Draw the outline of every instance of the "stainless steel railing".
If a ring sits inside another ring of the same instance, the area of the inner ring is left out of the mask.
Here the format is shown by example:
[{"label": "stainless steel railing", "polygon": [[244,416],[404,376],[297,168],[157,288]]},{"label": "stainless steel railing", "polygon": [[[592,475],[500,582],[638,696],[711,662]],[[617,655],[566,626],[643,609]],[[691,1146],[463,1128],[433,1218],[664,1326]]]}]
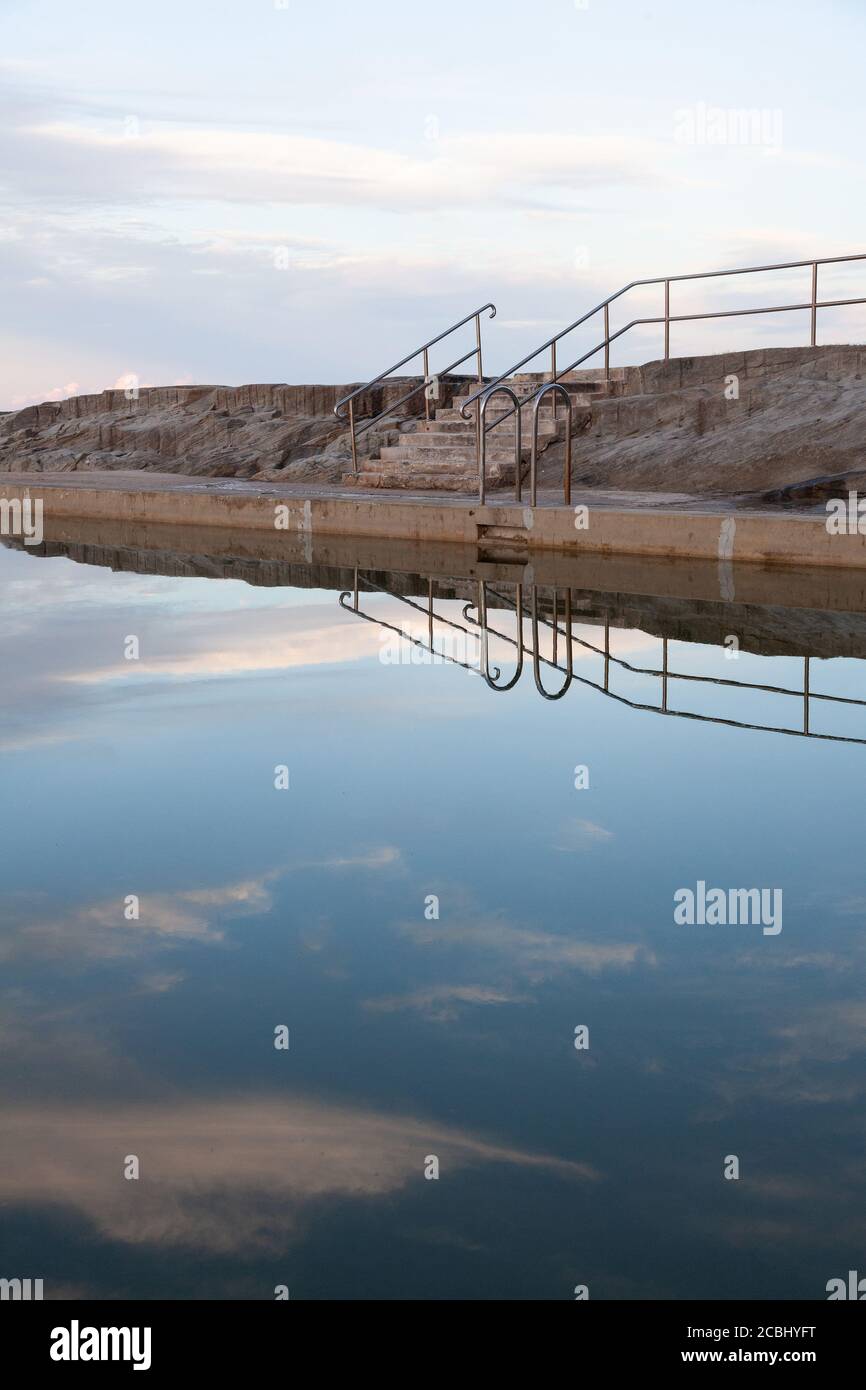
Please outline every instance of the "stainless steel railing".
[{"label": "stainless steel railing", "polygon": [[[664,324],[664,361],[670,359],[670,326],[675,323],[810,310],[810,346],[817,346],[817,314],[820,309],[866,304],[866,297],[818,299],[818,271],[821,266],[851,264],[866,260],[866,252],[848,255],[636,280],[624,286],[514,364],[493,381],[478,388],[463,404],[461,412],[466,419],[473,405],[544,353],[550,351],[550,375],[514,406],[485,426],[488,432],[535,399],[540,394],[603,350],[605,380],[610,379],[610,345],[634,327],[641,325]],[[671,314],[671,284],[700,280],[799,269],[811,269],[811,290],[809,298],[796,303],[683,314]],[[664,311],[662,315],[635,318],[614,333],[610,331],[610,305],[633,289],[647,286],[664,286]],[[566,336],[599,314],[603,314],[604,336],[598,343],[564,367],[558,366],[557,347]]]},{"label": "stainless steel railing", "polygon": [[[610,648],[610,624],[605,622],[603,648],[573,633],[568,612],[565,632],[560,628],[554,606],[554,622],[541,615],[540,623],[552,630],[554,644],[552,660],[541,655],[537,634],[537,586],[533,586],[533,660],[536,688],[547,699],[561,699],[573,681],[593,689],[630,708],[734,728],[785,734],[790,736],[866,746],[866,738],[814,732],[810,726],[813,702],[866,708],[866,700],[814,691],[811,684],[810,657],[803,657],[803,683],[800,689],[782,686],[702,675],[671,670],[668,658],[668,638],[662,638],[662,664],[660,668],[638,666],[612,654]],[[672,708],[669,701],[669,686],[673,681],[759,692],[792,697],[802,701],[802,728],[760,724]],[[661,683],[660,702],[656,704],[634,701],[610,688],[610,668],[612,664],[630,673],[658,679]],[[469,617],[470,604],[464,605],[463,614],[466,621],[476,627],[487,626],[488,634],[512,646],[524,648],[522,602],[518,613],[517,605],[508,595],[491,590],[491,596],[517,613],[517,639],[489,626],[486,621],[488,592],[484,585],[484,611],[476,604],[478,619]],[[572,658],[573,643],[604,659],[603,685],[574,673]],[[549,695],[541,686],[538,675],[538,661],[561,672],[566,678],[562,690]],[[568,658],[566,669],[558,664],[556,645],[558,636],[566,639]]]},{"label": "stainless steel railing", "polygon": [[[348,419],[351,441],[353,472],[357,475],[357,438],[371,429],[383,418],[424,390],[426,419],[430,418],[430,386],[438,378],[446,375],[473,357],[476,359],[476,377],[480,388],[484,384],[482,348],[481,315],[488,311],[490,319],[496,316],[496,307],[492,302],[483,305],[416,349],[398,362],[339,400],[334,408],[334,414],[339,421],[346,420],[345,410],[348,406]],[[356,400],[418,357],[422,359],[423,381],[395,401],[390,402],[378,415],[366,420],[359,429],[354,409]],[[431,376],[429,360],[429,350],[474,319],[476,346]]]},{"label": "stainless steel railing", "polygon": [[[553,619],[539,612],[539,591],[550,586],[532,586],[531,601],[532,635],[531,650],[525,639],[524,585],[516,582],[514,599],[492,587],[488,581],[478,581],[476,602],[462,605],[466,626],[434,610],[434,579],[428,579],[428,603],[424,605],[390,591],[356,568],[353,589],[341,592],[338,603],[346,611],[431,654],[434,659],[444,661],[480,676],[491,689],[501,693],[514,689],[523,673],[526,653],[532,656],[534,681],[539,694],[549,701],[559,701],[573,684],[587,687],[629,708],[657,714],[738,729],[777,733],[820,741],[866,746],[866,738],[815,732],[810,725],[814,702],[866,709],[866,700],[815,691],[811,683],[810,657],[803,657],[803,682],[801,688],[722,678],[672,670],[669,662],[668,639],[662,638],[662,667],[637,666],[610,652],[610,622],[604,622],[604,646],[599,646],[573,631],[571,593],[565,586],[564,629],[559,625],[557,589],[553,589]],[[674,708],[669,701],[670,684],[675,681],[792,697],[802,702],[802,728],[750,722]],[[361,584],[366,589],[398,601],[428,619],[427,643],[399,626],[360,609]],[[632,674],[658,679],[661,684],[659,704],[633,700],[611,688],[610,678],[612,665]],[[434,625],[439,622],[479,643],[479,657],[465,662],[434,647]],[[500,684],[501,668],[489,665],[489,638],[517,649],[514,676]],[[603,680],[599,682],[574,672],[573,650],[576,645],[603,659]],[[516,637],[491,625],[487,612],[490,599],[515,613]],[[546,691],[541,680],[542,665],[565,678],[557,691]],[[552,631],[552,655],[543,654],[539,640],[540,624]],[[565,644],[566,663],[559,664],[559,643]],[[469,616],[473,607],[479,616]]]},{"label": "stainless steel railing", "polygon": [[[492,686],[500,674],[499,667],[494,667],[495,676],[491,677],[486,658],[486,639],[471,633],[463,625],[435,612],[433,605],[434,595],[434,582],[431,577],[428,581],[428,604],[426,609],[408,597],[394,594],[376,583],[367,575],[362,580],[360,571],[356,566],[353,590],[346,590],[340,593],[338,601],[342,609],[393,634],[417,648],[428,652],[435,658],[463,668],[475,674],[480,675]],[[365,588],[397,600],[406,606],[425,615],[428,620],[428,643],[424,642],[402,628],[370,614],[364,613],[360,606],[361,581]],[[434,648],[434,622],[440,622],[478,641],[485,654],[483,671],[474,662],[466,662]]]}]

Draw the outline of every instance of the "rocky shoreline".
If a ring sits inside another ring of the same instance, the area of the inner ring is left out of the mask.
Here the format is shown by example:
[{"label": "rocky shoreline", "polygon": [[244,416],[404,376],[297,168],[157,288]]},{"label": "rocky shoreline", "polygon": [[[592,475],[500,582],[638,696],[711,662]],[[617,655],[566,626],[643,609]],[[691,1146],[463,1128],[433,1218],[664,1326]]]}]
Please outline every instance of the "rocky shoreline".
[{"label": "rocky shoreline", "polygon": [[[202,385],[141,388],[135,393],[118,389],[31,406],[0,415],[0,472],[59,472],[125,470],[266,481],[337,481],[352,460],[346,426],[334,418],[334,407],[355,385],[250,384],[236,387]],[[377,414],[409,389],[412,379],[393,378],[359,398],[359,414]],[[383,419],[381,430],[392,430],[408,418],[404,407],[396,419]],[[365,438],[366,449],[376,445],[381,431],[371,431]]]},{"label": "rocky shoreline", "polygon": [[[677,359],[624,369],[614,391],[575,406],[574,484],[596,488],[746,497],[798,506],[851,490],[866,491],[866,388],[866,348],[852,345],[766,350]],[[0,414],[0,473],[57,473],[129,471],[266,482],[337,484],[352,467],[348,428],[333,417],[334,406],[354,385],[253,384],[235,387],[212,385],[143,388],[136,392],[115,389]],[[422,391],[406,406],[397,403],[421,378],[395,377],[357,397],[357,419],[382,416],[376,427],[359,436],[359,457],[373,460],[408,437],[425,444]],[[560,488],[565,450],[560,438],[541,456],[540,485]],[[468,377],[441,378],[436,410],[447,414],[451,400],[467,390]]]}]

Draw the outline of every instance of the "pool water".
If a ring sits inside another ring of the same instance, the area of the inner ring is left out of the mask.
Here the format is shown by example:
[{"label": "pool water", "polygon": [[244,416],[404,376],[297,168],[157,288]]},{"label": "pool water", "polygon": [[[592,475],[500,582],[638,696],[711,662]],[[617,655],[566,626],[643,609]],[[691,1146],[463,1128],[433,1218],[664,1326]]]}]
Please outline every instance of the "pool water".
[{"label": "pool water", "polygon": [[[427,617],[380,587],[340,600],[338,590],[130,573],[1,549],[3,895],[0,934],[0,1276],[43,1278],[46,1297],[212,1299],[574,1299],[576,1288],[594,1299],[824,1298],[827,1281],[864,1266],[866,892],[862,835],[866,746],[713,722],[804,727],[798,698],[712,683],[729,679],[797,690],[803,655],[759,657],[632,630],[608,631],[608,691],[602,629],[575,616],[575,681],[560,701],[540,698],[530,661],[511,690],[494,691],[478,668],[477,609],[456,598],[437,602],[436,660],[379,625],[386,622],[426,639]],[[675,921],[675,894],[711,889],[779,891],[780,920]],[[812,690],[866,698],[864,662],[840,656],[811,662]],[[838,702],[809,710],[810,732],[866,740],[866,709]],[[705,718],[659,713],[661,663],[713,679],[668,685],[667,706]],[[517,625],[503,585],[490,595],[489,625],[514,638]],[[488,655],[505,685],[514,673],[514,646],[493,637]],[[542,622],[540,642],[552,662],[552,630]],[[552,690],[564,679],[546,664],[541,676]]]}]

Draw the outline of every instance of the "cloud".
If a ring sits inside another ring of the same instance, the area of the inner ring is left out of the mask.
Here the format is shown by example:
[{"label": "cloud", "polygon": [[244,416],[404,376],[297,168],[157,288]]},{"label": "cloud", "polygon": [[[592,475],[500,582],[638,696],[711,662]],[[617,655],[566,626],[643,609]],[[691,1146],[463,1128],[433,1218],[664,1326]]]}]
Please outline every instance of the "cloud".
[{"label": "cloud", "polygon": [[528,1002],[527,997],[505,989],[482,985],[441,984],[399,995],[380,996],[364,1000],[361,1006],[370,1012],[387,1013],[413,1011],[433,1021],[448,1022],[457,1017],[463,1008],[470,1006],[486,1006]]},{"label": "cloud", "polygon": [[225,942],[228,922],[235,918],[266,915],[273,907],[272,886],[292,873],[310,869],[337,870],[350,868],[377,871],[401,864],[401,851],[391,845],[279,866],[259,876],[223,884],[192,888],[172,893],[143,891],[139,896],[139,919],[125,919],[123,896],[85,905],[69,912],[16,920],[12,915],[0,936],[0,961],[25,959],[90,961],[134,957],[158,944],[166,948],[189,942],[212,946]]},{"label": "cloud", "polygon": [[569,852],[584,852],[598,845],[605,844],[614,838],[613,832],[587,819],[571,818],[560,829],[555,847],[558,851]]},{"label": "cloud", "polygon": [[166,945],[194,941],[204,944],[217,944],[225,939],[225,921],[232,917],[264,914],[271,910],[272,900],[268,884],[283,872],[278,870],[254,879],[172,893],[141,893],[138,920],[125,919],[123,896],[86,905],[67,913],[9,924],[0,937],[0,960],[73,958],[78,961],[136,956],[156,942]]},{"label": "cloud", "polygon": [[630,969],[639,964],[656,965],[656,957],[652,951],[638,942],[613,942],[584,940],[571,936],[510,924],[503,917],[492,916],[479,918],[465,917],[450,926],[440,922],[428,923],[402,922],[398,929],[402,935],[425,947],[459,946],[468,950],[477,949],[489,960],[492,955],[498,958],[499,966],[536,983],[564,969],[573,969],[594,976],[604,971]]},{"label": "cloud", "polygon": [[[484,1165],[505,1165],[536,1172],[546,1181],[598,1181],[599,1173],[589,1165],[501,1144],[437,1122],[310,1100],[245,1097],[212,1101],[187,1100],[155,1105],[17,1106],[3,1110],[4,1161],[0,1168],[0,1204],[44,1208],[46,1203],[84,1219],[105,1238],[130,1245],[196,1249],[239,1256],[281,1249],[303,1220],[334,1201],[371,1201],[396,1194],[422,1182],[425,1156],[434,1152],[446,1172]],[[141,1182],[124,1182],[121,1168],[126,1154],[137,1154],[141,1164]]]},{"label": "cloud", "polygon": [[325,139],[315,136],[242,129],[191,127],[154,123],[128,134],[118,122],[98,127],[68,120],[25,123],[7,131],[0,153],[0,166],[10,184],[32,197],[63,196],[102,204],[148,202],[154,198],[278,204],[364,206],[395,211],[537,205],[541,193],[555,191],[570,202],[583,189],[671,181],[671,161],[681,157],[666,144],[640,137],[583,135],[557,132],[464,132],[431,141],[420,156],[390,148]]}]

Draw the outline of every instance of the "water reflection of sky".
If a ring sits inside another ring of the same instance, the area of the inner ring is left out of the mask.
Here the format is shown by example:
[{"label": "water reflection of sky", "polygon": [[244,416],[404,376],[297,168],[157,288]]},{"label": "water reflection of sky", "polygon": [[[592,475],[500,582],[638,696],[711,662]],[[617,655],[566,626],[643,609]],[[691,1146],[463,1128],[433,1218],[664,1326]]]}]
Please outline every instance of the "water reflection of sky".
[{"label": "water reflection of sky", "polygon": [[[864,872],[860,830],[866,749],[692,723],[632,710],[578,686],[556,705],[539,700],[529,674],[506,696],[450,665],[382,664],[378,629],[340,610],[336,594],[122,574],[0,550],[4,890],[0,958],[3,1276],[44,1277],[48,1292],[93,1296],[268,1297],[281,1282],[297,1297],[556,1297],[586,1282],[593,1297],[824,1297],[825,1281],[863,1263]],[[783,888],[784,931],[773,939],[756,927],[674,927],[673,892],[702,878],[712,885]],[[786,723],[781,696],[769,716],[760,696],[677,692],[678,703],[746,719]],[[858,662],[815,662],[814,687],[864,695]],[[800,661],[741,657],[737,677],[797,685]],[[711,648],[671,644],[678,668],[730,676],[732,664]],[[614,634],[614,651],[639,664],[658,665],[660,641],[638,632]],[[823,726],[866,738],[866,720],[843,708],[821,716]],[[366,595],[364,609],[404,622],[396,599]],[[658,700],[658,682],[635,676],[629,698]],[[741,1181],[722,1180],[723,1158],[740,1155]],[[140,1155],[141,1181],[123,1180],[123,1158]],[[123,899],[140,894],[141,920],[124,921]],[[291,790],[274,790],[274,765],[290,766]],[[290,1026],[290,1051],[274,1051],[273,1028]],[[590,1051],[574,1051],[573,1030],[590,1025]],[[123,660],[127,635],[140,637],[141,661]],[[423,1179],[426,1155],[440,1156],[440,1181]],[[589,765],[590,789],[574,790],[574,765]],[[440,920],[425,919],[426,895],[440,896]],[[596,657],[576,662],[596,679]]]}]

